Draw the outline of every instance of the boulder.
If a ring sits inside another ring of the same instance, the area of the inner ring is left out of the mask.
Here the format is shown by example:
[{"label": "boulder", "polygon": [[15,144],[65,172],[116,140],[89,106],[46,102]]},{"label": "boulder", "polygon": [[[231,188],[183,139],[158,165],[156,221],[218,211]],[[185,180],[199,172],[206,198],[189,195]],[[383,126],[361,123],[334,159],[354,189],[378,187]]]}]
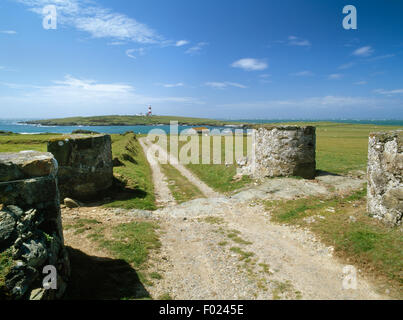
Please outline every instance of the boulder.
[{"label": "boulder", "polygon": [[48,152],[52,153],[57,160],[59,165],[58,177],[60,194],[62,199],[68,197],[82,201],[100,199],[112,185],[113,181],[113,166],[111,144],[111,137],[108,135],[68,135],[49,141],[48,146]]}]

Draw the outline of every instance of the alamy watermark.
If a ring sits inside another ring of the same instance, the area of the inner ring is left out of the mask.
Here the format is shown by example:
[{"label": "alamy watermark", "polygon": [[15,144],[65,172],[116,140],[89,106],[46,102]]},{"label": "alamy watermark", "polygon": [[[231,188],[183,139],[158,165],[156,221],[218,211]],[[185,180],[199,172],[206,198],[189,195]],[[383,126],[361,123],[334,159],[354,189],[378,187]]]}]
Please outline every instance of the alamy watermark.
[{"label": "alamy watermark", "polygon": [[43,288],[47,290],[52,289],[52,290],[56,290],[57,288],[57,270],[55,266],[51,265],[48,265],[44,267],[42,273],[47,275],[43,278],[42,284]]},{"label": "alamy watermark", "polygon": [[53,29],[53,30],[57,29],[57,9],[55,5],[47,5],[42,9],[42,13],[44,16],[42,23],[44,29],[48,30]]},{"label": "alamy watermark", "polygon": [[354,29],[352,30],[356,30],[357,28],[357,10],[355,6],[351,5],[346,5],[343,9],[343,14],[347,14],[344,18],[342,22],[343,28],[347,30]]},{"label": "alamy watermark", "polygon": [[178,121],[171,121],[169,135],[163,129],[156,129],[150,130],[145,140],[149,146],[147,152],[147,158],[152,165],[158,162],[162,164],[221,164],[230,165],[241,161],[248,164],[253,171],[255,159],[255,131],[251,129],[237,129],[233,130],[225,129],[221,130],[216,128],[210,130],[206,128],[201,128],[197,131],[191,128],[183,131],[179,133]]}]

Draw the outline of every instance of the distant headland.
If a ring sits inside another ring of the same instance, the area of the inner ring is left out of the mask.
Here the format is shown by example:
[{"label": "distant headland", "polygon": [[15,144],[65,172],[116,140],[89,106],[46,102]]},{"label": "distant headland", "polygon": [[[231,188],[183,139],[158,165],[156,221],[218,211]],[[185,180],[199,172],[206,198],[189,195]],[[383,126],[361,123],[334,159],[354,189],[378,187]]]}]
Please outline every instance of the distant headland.
[{"label": "distant headland", "polygon": [[122,126],[145,125],[169,125],[171,121],[178,121],[178,125],[188,125],[192,126],[196,125],[200,126],[204,125],[211,126],[234,126],[241,125],[243,122],[224,121],[211,119],[186,117],[170,116],[159,116],[155,115],[151,116],[134,116],[110,115],[108,116],[78,117],[74,117],[42,120],[33,120],[21,122],[25,124],[49,126]]}]

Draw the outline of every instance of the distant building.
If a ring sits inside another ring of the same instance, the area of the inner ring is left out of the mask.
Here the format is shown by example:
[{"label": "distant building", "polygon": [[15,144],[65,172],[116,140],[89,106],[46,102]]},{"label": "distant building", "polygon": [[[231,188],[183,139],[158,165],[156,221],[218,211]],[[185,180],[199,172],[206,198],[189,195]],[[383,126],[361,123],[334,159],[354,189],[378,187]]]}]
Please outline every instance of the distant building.
[{"label": "distant building", "polygon": [[147,116],[152,116],[152,108],[150,104],[148,108]]},{"label": "distant building", "polygon": [[195,130],[198,134],[202,134],[205,133],[207,134],[211,131],[206,127],[195,127],[191,129]]}]

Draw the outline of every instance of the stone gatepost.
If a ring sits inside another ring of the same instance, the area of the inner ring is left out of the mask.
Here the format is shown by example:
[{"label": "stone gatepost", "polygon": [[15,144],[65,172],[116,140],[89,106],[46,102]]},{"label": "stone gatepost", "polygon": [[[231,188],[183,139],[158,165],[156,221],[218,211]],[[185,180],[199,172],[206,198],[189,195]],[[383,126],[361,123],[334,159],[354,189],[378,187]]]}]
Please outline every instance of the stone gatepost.
[{"label": "stone gatepost", "polygon": [[58,175],[60,195],[62,200],[67,197],[79,200],[91,200],[101,197],[112,186],[113,180],[113,166],[111,146],[111,137],[108,135],[69,135],[51,140],[48,144],[48,151],[54,155],[59,164],[59,170]]},{"label": "stone gatepost", "polygon": [[299,176],[308,179],[314,178],[316,173],[316,155],[315,151],[316,145],[316,131],[315,127],[309,126],[304,127],[292,126],[266,126],[256,126],[254,132],[254,155],[252,155],[252,162],[247,164],[252,168],[244,171],[250,171],[253,177],[260,179],[266,177],[295,176]]},{"label": "stone gatepost", "polygon": [[[56,299],[61,298],[66,288],[70,273],[69,261],[64,242],[61,218],[59,194],[56,177],[58,168],[57,162],[51,154],[31,151],[25,151],[18,153],[0,153],[0,254],[3,264],[0,273],[0,298],[13,299]],[[47,290],[43,288],[42,281],[47,274],[42,273],[45,266],[52,266],[57,270],[56,284],[57,288]]]},{"label": "stone gatepost", "polygon": [[368,178],[367,210],[370,215],[382,220],[387,224],[393,226],[402,224],[403,208],[403,130],[397,130],[399,131],[371,133],[369,137],[368,160],[367,176]]}]

